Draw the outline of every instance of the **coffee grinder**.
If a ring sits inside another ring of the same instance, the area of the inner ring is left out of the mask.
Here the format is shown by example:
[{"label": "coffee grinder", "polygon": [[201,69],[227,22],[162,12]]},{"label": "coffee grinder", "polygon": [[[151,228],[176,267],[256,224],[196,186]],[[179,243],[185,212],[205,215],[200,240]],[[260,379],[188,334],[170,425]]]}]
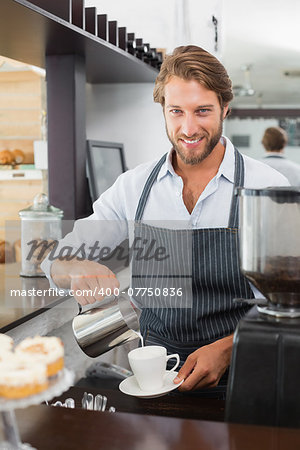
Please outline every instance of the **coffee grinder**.
[{"label": "coffee grinder", "polygon": [[260,189],[238,188],[240,200],[240,262],[243,273],[254,286],[262,293],[265,298],[248,300],[236,299],[254,305],[240,322],[235,332],[231,365],[229,375],[225,417],[227,421],[233,422],[273,426],[300,427],[300,188],[288,187]]}]

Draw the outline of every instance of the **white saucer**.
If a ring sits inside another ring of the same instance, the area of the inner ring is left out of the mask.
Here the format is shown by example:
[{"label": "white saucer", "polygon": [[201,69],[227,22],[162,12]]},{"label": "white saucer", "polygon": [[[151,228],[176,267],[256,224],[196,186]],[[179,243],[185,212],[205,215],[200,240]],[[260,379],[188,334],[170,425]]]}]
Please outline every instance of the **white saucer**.
[{"label": "white saucer", "polygon": [[177,376],[178,372],[174,371],[166,371],[164,378],[164,383],[162,387],[158,390],[150,391],[145,391],[141,390],[136,380],[135,376],[128,377],[119,384],[119,389],[125,394],[134,396],[142,398],[153,398],[162,396],[173,390],[174,390],[180,386],[184,380],[177,384],[173,383],[174,378]]}]

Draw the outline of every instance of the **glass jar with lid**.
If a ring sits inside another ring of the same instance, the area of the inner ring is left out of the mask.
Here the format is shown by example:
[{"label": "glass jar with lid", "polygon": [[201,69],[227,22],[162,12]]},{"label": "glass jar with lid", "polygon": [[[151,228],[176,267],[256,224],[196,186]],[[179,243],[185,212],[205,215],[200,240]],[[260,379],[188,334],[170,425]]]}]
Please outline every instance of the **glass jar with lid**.
[{"label": "glass jar with lid", "polygon": [[18,212],[21,219],[21,253],[22,257],[21,276],[30,277],[43,277],[45,275],[40,266],[42,262],[49,252],[56,250],[57,242],[61,237],[62,233],[62,224],[63,210],[50,205],[46,194],[40,193],[34,197],[33,205]]}]

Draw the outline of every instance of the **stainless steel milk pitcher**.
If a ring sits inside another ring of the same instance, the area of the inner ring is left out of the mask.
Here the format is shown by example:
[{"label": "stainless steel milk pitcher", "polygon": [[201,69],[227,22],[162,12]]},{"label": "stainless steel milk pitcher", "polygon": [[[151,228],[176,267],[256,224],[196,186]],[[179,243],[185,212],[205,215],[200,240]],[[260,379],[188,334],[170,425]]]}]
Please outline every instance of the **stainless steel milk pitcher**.
[{"label": "stainless steel milk pitcher", "polygon": [[139,329],[140,331],[138,316],[130,301],[129,297],[125,295],[117,297],[109,297],[100,302],[100,306],[95,307],[80,313],[73,320],[72,326],[74,335],[79,346],[89,357],[96,357],[116,347],[139,337]]}]

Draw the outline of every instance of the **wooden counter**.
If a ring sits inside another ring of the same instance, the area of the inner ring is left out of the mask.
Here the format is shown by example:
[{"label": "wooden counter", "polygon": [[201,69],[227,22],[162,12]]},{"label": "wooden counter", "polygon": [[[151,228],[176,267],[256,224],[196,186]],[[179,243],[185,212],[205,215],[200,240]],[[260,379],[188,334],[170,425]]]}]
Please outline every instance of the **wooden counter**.
[{"label": "wooden counter", "polygon": [[[292,429],[230,424],[208,420],[196,420],[185,418],[185,414],[189,414],[189,409],[197,410],[204,418],[207,411],[218,410],[215,400],[209,407],[210,400],[202,400],[196,397],[184,396],[179,396],[176,402],[181,411],[181,418],[167,417],[161,417],[161,412],[174,403],[174,394],[154,399],[139,399],[128,397],[117,391],[113,394],[109,391],[104,390],[100,393],[108,395],[108,406],[114,405],[117,409],[117,413],[87,411],[79,408],[69,409],[42,405],[30,407],[25,410],[18,410],[16,414],[22,441],[29,443],[40,450],[56,449],[73,450],[79,449],[90,450],[100,449],[109,450],[194,450],[198,449],[207,450],[295,450],[300,448],[300,430]],[[142,406],[147,410],[147,402],[152,415],[144,414],[137,414],[134,404]],[[84,390],[75,392],[76,387],[67,394],[81,395]],[[127,412],[122,412],[127,399]]]},{"label": "wooden counter", "polygon": [[201,397],[194,393],[181,393],[177,390],[158,398],[140,398],[124,394],[117,388],[121,380],[108,380],[110,381],[95,379],[94,387],[92,386],[91,379],[83,379],[78,382],[76,386],[72,387],[58,398],[53,399],[52,403],[58,400],[63,402],[70,397],[74,399],[76,408],[81,408],[81,401],[85,391],[93,394],[94,396],[98,394],[105,395],[108,399],[107,407],[114,406],[118,412],[130,413],[146,415],[155,415],[188,419],[208,420],[222,422],[224,421],[225,407],[225,400]]}]

